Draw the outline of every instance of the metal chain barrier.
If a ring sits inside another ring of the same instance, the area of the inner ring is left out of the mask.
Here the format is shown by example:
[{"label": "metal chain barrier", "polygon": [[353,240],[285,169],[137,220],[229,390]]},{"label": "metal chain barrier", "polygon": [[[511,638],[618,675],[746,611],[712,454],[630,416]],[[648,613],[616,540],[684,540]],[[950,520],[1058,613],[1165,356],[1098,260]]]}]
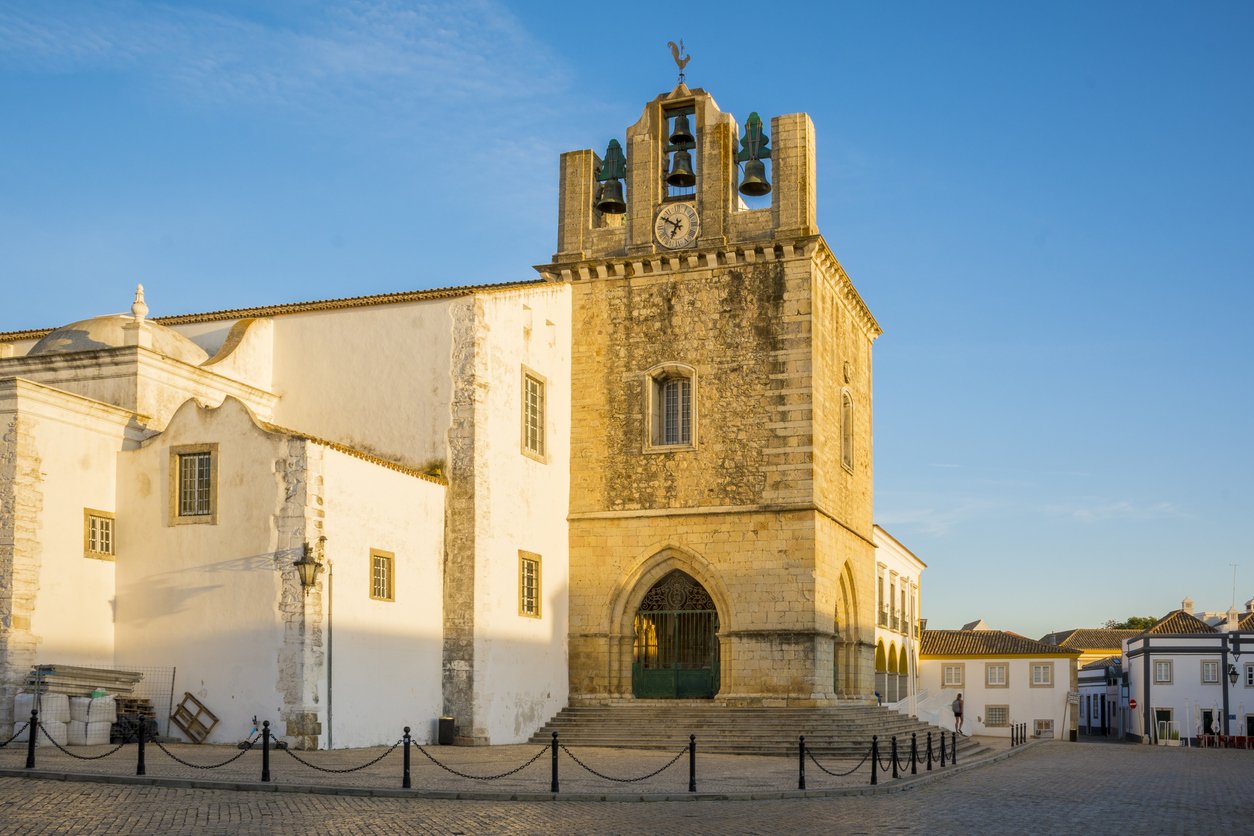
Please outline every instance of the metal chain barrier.
[{"label": "metal chain barrier", "polygon": [[911,756],[907,753],[905,756],[905,760],[904,764],[900,758],[897,759],[897,767],[900,771],[904,772],[908,769],[911,762]]},{"label": "metal chain barrier", "polygon": [[543,746],[537,754],[525,763],[516,768],[496,775],[480,776],[463,773],[436,760],[424,747],[419,745],[415,747],[435,765],[459,777],[475,780],[495,780],[516,774],[529,766],[551,749],[548,745]]},{"label": "metal chain barrier", "polygon": [[206,765],[192,763],[182,759],[170,752],[162,743],[155,739],[148,741],[156,745],[159,749],[173,760],[184,766],[196,769],[209,770],[223,767],[236,761],[253,748],[257,738],[252,739],[254,740],[247,741],[247,746],[234,756],[218,764]]},{"label": "metal chain barrier", "polygon": [[890,755],[889,765],[885,765],[885,760],[881,757],[877,758],[877,762],[881,771],[886,772],[890,771],[891,767],[891,757]]},{"label": "metal chain barrier", "polygon": [[12,736],[7,740],[0,744],[0,748],[3,748],[23,734],[30,725],[28,720],[20,729],[16,730]]},{"label": "metal chain barrier", "polygon": [[845,772],[834,772],[829,770],[820,763],[808,748],[806,754],[816,766],[825,773],[833,777],[845,777],[852,774],[860,768],[861,768],[870,756],[870,749],[869,746],[867,752],[863,757],[854,767]]},{"label": "metal chain barrier", "polygon": [[403,737],[377,757],[366,763],[359,766],[348,768],[325,768],[309,762],[298,756],[287,747],[282,750],[295,760],[305,766],[323,773],[340,774],[355,772],[365,769],[378,763],[392,753],[402,743]]},{"label": "metal chain barrier", "polygon": [[604,774],[587,765],[564,745],[559,744],[560,748],[581,767],[590,773],[605,780],[621,783],[636,783],[654,777],[667,769],[674,764],[690,750],[686,747],[667,763],[654,771],[642,776],[634,778],[618,778]]},{"label": "metal chain barrier", "polygon": [[126,745],[124,742],[108,752],[99,755],[91,756],[83,756],[70,751],[57,742],[47,731],[44,727],[41,720],[38,724],[38,730],[43,733],[44,737],[63,753],[79,760],[99,760],[114,754]]}]

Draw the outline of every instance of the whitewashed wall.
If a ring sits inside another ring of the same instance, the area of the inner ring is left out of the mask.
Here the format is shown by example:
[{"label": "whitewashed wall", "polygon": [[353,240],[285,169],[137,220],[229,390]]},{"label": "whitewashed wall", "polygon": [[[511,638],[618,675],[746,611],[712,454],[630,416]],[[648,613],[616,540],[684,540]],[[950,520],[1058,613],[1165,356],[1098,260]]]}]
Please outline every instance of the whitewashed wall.
[{"label": "whitewashed wall", "polygon": [[[1130,711],[1132,734],[1144,735],[1146,717],[1154,725],[1154,708],[1171,709],[1175,728],[1183,739],[1207,733],[1200,724],[1202,709],[1209,709],[1222,719],[1224,691],[1228,690],[1229,702],[1228,713],[1236,716],[1229,721],[1230,734],[1244,734],[1247,715],[1254,714],[1254,687],[1245,686],[1244,664],[1237,665],[1240,677],[1236,686],[1231,686],[1227,679],[1227,669],[1233,658],[1224,654],[1224,634],[1210,636],[1152,636],[1148,669],[1145,664],[1145,656],[1124,656],[1124,667],[1129,673],[1131,697],[1137,700],[1137,708]],[[1158,660],[1171,661],[1173,680],[1169,683],[1154,682],[1154,663]],[[1201,681],[1203,659],[1219,662],[1219,683],[1205,683]],[[1241,644],[1248,649],[1243,658],[1248,661],[1248,650],[1254,647],[1254,634],[1244,632]],[[1128,650],[1140,648],[1140,641],[1128,643]]]},{"label": "whitewashed wall", "polygon": [[[485,426],[476,427],[477,504],[484,508],[487,535],[477,545],[475,613],[475,715],[492,744],[523,741],[566,704],[568,693],[567,645],[568,627],[568,543],[566,519],[569,501],[570,346],[571,296],[566,285],[551,285],[540,288],[493,294],[482,299],[488,337],[477,358],[478,374],[488,381]],[[546,462],[540,462],[522,453],[522,375],[524,366],[546,379]],[[542,555],[541,618],[519,615],[519,549]]]},{"label": "whitewashed wall", "polygon": [[[436,720],[441,713],[443,508],[444,486],[328,449],[323,460],[325,556],[331,565],[329,577],[325,572],[321,592],[329,598],[323,608],[323,632],[330,650],[330,686],[320,745],[334,748],[392,744],[407,724],[418,743],[434,740]],[[370,598],[370,549],[393,552],[395,573],[394,602],[374,600]]]},{"label": "whitewashed wall", "polygon": [[[209,739],[215,743],[241,740],[251,727],[252,716],[270,720],[277,735],[284,734],[278,666],[284,626],[278,611],[284,573],[297,555],[277,552],[276,516],[283,505],[282,481],[274,468],[287,455],[287,438],[260,431],[240,403],[229,398],[219,409],[204,409],[189,401],[176,414],[164,433],[119,458],[118,499],[119,528],[117,574],[116,662],[120,666],[176,666],[175,703],[190,691],[222,720]],[[170,446],[218,442],[218,524],[169,525]]]},{"label": "whitewashed wall", "polygon": [[[961,692],[964,699],[964,734],[1010,737],[1010,726],[989,727],[984,720],[987,705],[1008,705],[1010,724],[1027,723],[1027,733],[1032,734],[1034,720],[1054,720],[1054,739],[1066,739],[1071,728],[1067,701],[1075,662],[1073,658],[1053,657],[1029,658],[997,657],[969,658],[964,657],[951,659],[925,658],[920,661],[920,688],[935,693],[944,693],[949,703]],[[986,687],[985,663],[1008,664],[1008,687]],[[1053,687],[1031,687],[1031,670],[1033,664],[1051,664],[1053,668]],[[942,683],[943,667],[949,664],[964,664],[964,685],[960,688],[945,688]],[[942,726],[953,728],[952,712],[942,711]]]}]

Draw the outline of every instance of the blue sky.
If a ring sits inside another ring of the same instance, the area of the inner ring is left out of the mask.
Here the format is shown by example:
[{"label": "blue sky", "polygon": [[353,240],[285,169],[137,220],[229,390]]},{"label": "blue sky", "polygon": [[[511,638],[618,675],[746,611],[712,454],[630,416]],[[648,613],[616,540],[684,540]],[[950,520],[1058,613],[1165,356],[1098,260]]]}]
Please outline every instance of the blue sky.
[{"label": "blue sky", "polygon": [[135,281],[145,283],[153,315],[531,277],[554,250],[558,154],[565,150],[603,147],[676,80],[666,41],[683,37],[693,58],[687,76],[738,117],[808,111],[817,127],[820,227],[885,330],[874,351],[877,520],[926,561],[924,613],[936,628],[978,618],[1028,635],[1175,608],[1186,594],[1207,609],[1227,608],[1238,563],[1238,605],[1254,595],[1254,446],[1251,442],[1254,286],[1254,4],[1243,2],[704,3],[640,5],[484,2],[0,3],[0,330],[47,327],[127,307]]}]

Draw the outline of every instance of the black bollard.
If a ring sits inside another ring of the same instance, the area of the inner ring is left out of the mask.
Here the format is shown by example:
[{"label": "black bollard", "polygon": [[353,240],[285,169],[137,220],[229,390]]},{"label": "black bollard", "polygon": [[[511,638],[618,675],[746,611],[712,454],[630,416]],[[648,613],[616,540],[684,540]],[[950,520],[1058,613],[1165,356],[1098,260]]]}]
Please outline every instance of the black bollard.
[{"label": "black bollard", "polygon": [[403,744],[403,773],[402,788],[407,789],[412,788],[411,775],[411,757],[410,750],[411,740],[410,727],[404,727]]},{"label": "black bollard", "polygon": [[803,735],[799,737],[799,771],[798,790],[806,790],[805,773],[805,737]]},{"label": "black bollard", "polygon": [[878,747],[877,736],[873,734],[871,746],[871,753],[870,757],[872,764],[871,784],[875,786],[878,782],[877,778],[878,768]]},{"label": "black bollard", "polygon": [[958,745],[956,739],[956,731],[952,738],[952,743],[951,760],[950,758],[951,765],[956,765],[956,760]]},{"label": "black bollard", "polygon": [[945,767],[947,758],[946,747],[946,739],[943,730],[940,735],[940,746],[939,761],[941,768]]},{"label": "black bollard", "polygon": [[550,793],[559,793],[558,760],[558,734],[555,730],[552,734],[551,775],[551,784]]},{"label": "black bollard", "polygon": [[262,751],[262,767],[261,782],[270,782],[269,751],[270,732],[269,728],[270,724],[268,720],[263,722],[262,735],[263,748]]},{"label": "black bollard", "polygon": [[696,741],[695,734],[690,734],[689,747],[689,782],[688,791],[696,793]]},{"label": "black bollard", "polygon": [[137,759],[136,776],[142,776],[146,775],[145,753],[145,736],[146,724],[145,719],[141,716],[137,734]]},{"label": "black bollard", "polygon": [[1010,745],[1012,747],[1016,746],[1016,741],[1017,729],[1014,725],[1011,726]]},{"label": "black bollard", "polygon": [[36,737],[39,728],[38,717],[38,710],[32,709],[28,728],[28,738],[27,757],[25,767],[27,769],[34,769],[36,765],[35,757]]},{"label": "black bollard", "polygon": [[894,734],[891,738],[892,777],[895,779],[899,778],[898,771],[898,760],[897,739]]},{"label": "black bollard", "polygon": [[912,732],[911,737],[911,775],[917,775],[917,733]]},{"label": "black bollard", "polygon": [[932,731],[927,731],[927,745],[926,766],[927,772],[932,770],[933,755],[932,742]]}]

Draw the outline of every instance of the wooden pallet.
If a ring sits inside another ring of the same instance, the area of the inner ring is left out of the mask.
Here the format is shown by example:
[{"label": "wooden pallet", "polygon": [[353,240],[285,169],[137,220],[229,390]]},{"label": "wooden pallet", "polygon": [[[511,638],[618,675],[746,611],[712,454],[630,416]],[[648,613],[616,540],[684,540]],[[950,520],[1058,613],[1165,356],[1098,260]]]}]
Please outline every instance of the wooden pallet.
[{"label": "wooden pallet", "polygon": [[218,717],[214,714],[189,692],[185,692],[184,698],[176,708],[170,719],[177,727],[185,733],[191,741],[198,744],[204,742],[219,721]]}]

